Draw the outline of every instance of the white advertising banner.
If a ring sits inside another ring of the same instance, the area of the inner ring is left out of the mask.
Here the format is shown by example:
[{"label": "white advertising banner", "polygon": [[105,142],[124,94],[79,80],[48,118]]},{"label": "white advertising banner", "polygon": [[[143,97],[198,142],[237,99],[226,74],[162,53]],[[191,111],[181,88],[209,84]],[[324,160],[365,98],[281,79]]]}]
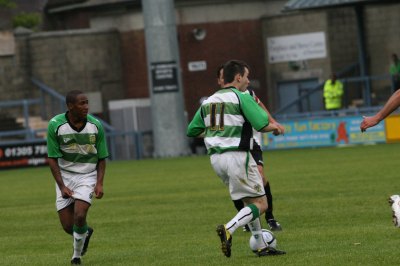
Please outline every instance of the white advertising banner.
[{"label": "white advertising banner", "polygon": [[316,33],[311,33],[291,35],[276,37],[267,38],[267,48],[269,60],[269,63],[273,63],[295,61],[319,58],[325,58],[327,54],[326,49],[325,32],[314,32]]}]

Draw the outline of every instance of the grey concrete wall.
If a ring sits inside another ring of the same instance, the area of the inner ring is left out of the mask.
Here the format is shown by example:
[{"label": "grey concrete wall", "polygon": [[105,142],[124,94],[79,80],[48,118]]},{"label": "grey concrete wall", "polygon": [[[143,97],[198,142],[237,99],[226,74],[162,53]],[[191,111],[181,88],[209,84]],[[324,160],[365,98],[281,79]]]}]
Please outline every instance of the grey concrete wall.
[{"label": "grey concrete wall", "polygon": [[[337,9],[333,9],[326,12],[327,20],[326,24],[327,26],[327,41],[330,60],[330,66],[333,71],[338,71],[349,65],[358,61],[357,25],[354,8],[339,8]],[[329,73],[324,73],[325,78],[329,78]]]},{"label": "grey concrete wall", "polygon": [[124,98],[123,91],[121,73],[120,43],[119,32],[111,30],[74,30],[72,31],[52,32],[31,34],[29,41],[29,45],[32,76],[40,80],[60,93],[65,95],[69,90],[77,89],[87,92],[101,92],[103,103],[103,110],[107,110],[107,104],[109,100]]},{"label": "grey concrete wall", "polygon": [[[389,67],[391,63],[391,54],[396,52],[399,57],[400,55],[400,28],[399,24],[400,4],[387,4],[380,6],[372,6],[365,9],[365,24],[366,32],[367,52],[369,56],[369,72],[372,74],[381,75],[389,73]],[[381,81],[375,81],[371,83],[372,87],[373,95],[375,99],[374,103],[379,104],[383,104],[391,94],[391,83],[386,80]]]},{"label": "grey concrete wall", "polygon": [[[63,95],[70,90],[78,89],[88,93],[97,91],[101,94],[102,102],[94,102],[89,104],[102,105],[103,113],[97,114],[104,118],[108,118],[107,106],[109,100],[120,99],[124,97],[122,81],[122,73],[119,32],[112,30],[82,30],[39,33],[17,30],[15,34],[16,49],[14,55],[0,57],[0,101],[28,99],[40,97],[39,90],[31,83],[30,78],[34,77]],[[5,112],[12,112],[14,117],[22,116],[22,108],[10,108]],[[31,107],[31,115],[39,115],[39,108]]]},{"label": "grey concrete wall", "polygon": [[27,39],[29,35],[21,34],[15,34],[15,54],[13,55],[0,56],[0,100],[11,100],[22,99],[28,97],[29,93],[30,85],[27,79],[29,64],[27,49],[28,44]]}]

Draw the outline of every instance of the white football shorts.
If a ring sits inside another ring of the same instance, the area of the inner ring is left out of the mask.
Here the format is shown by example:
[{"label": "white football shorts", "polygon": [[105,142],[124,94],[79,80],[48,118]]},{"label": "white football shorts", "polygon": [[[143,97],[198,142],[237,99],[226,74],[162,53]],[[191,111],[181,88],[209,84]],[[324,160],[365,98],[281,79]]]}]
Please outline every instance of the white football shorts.
[{"label": "white football shorts", "polygon": [[256,163],[249,152],[243,151],[230,151],[220,154],[214,154],[210,156],[211,165],[218,176],[220,177],[224,184],[228,186],[232,200],[237,200],[245,198],[253,198],[265,195],[262,178],[258,170]]},{"label": "white football shorts", "polygon": [[59,188],[56,183],[56,207],[57,211],[61,210],[73,203],[75,199],[81,200],[91,204],[94,192],[94,188],[97,182],[97,170],[87,174],[79,174],[62,171],[61,173],[63,181],[66,187],[73,191],[73,196],[70,198],[64,199]]}]

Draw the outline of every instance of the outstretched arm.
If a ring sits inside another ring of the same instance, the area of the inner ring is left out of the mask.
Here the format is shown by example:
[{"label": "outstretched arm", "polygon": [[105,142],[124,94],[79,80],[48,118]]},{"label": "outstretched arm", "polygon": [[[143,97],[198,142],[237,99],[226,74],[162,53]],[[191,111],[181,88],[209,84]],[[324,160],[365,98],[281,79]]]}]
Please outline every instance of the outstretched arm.
[{"label": "outstretched arm", "polygon": [[400,106],[400,90],[397,90],[388,100],[384,106],[378,113],[373,116],[367,117],[363,117],[363,121],[361,122],[360,127],[360,128],[363,133],[367,129],[376,125],[390,114]]}]

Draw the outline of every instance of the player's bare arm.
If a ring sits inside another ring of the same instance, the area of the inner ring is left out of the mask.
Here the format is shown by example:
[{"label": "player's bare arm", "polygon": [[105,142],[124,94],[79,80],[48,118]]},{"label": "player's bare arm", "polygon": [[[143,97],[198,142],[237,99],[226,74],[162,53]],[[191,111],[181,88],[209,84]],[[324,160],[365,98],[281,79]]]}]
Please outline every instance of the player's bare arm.
[{"label": "player's bare arm", "polygon": [[53,176],[62,194],[63,199],[64,198],[68,198],[72,196],[73,195],[73,191],[72,191],[67,187],[65,186],[63,181],[61,175],[60,169],[58,164],[57,159],[53,158],[48,158],[48,162]]},{"label": "player's bare arm", "polygon": [[102,159],[98,161],[97,168],[97,182],[94,191],[96,198],[100,199],[102,198],[104,194],[103,187],[103,182],[105,173],[106,163],[105,159]]},{"label": "player's bare arm", "polygon": [[397,90],[389,99],[385,105],[378,113],[373,116],[367,117],[363,117],[363,121],[361,122],[360,127],[360,128],[363,133],[367,129],[376,125],[390,114],[400,106],[400,90]]},{"label": "player's bare arm", "polygon": [[279,131],[277,130],[273,131],[273,134],[276,135],[284,135],[285,129],[285,128],[274,119],[271,114],[263,103],[259,100],[258,103],[259,106],[264,109],[264,110],[268,115],[270,123],[272,123],[276,125],[279,130]]},{"label": "player's bare arm", "polygon": [[273,132],[275,135],[275,133],[279,135],[280,134],[281,134],[280,130],[275,123],[270,123],[269,125],[265,127],[260,130],[262,132]]}]

